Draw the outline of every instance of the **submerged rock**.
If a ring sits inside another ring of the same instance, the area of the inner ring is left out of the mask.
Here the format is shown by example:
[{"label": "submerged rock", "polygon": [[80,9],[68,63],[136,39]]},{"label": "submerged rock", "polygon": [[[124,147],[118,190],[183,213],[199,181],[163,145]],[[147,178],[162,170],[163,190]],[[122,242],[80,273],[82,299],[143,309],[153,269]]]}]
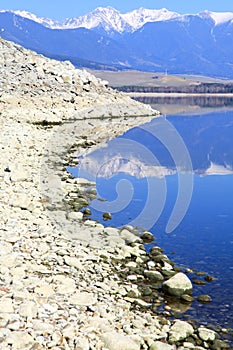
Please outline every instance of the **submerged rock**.
[{"label": "submerged rock", "polygon": [[112,217],[110,213],[108,212],[107,212],[103,214],[103,219],[104,221],[111,220],[112,220]]},{"label": "submerged rock", "polygon": [[197,300],[202,303],[208,303],[212,301],[210,300],[212,300],[210,296],[206,295],[202,295],[198,296]]},{"label": "submerged rock", "polygon": [[181,297],[181,299],[185,302],[190,303],[194,301],[194,299],[191,295],[187,294],[183,294]]}]

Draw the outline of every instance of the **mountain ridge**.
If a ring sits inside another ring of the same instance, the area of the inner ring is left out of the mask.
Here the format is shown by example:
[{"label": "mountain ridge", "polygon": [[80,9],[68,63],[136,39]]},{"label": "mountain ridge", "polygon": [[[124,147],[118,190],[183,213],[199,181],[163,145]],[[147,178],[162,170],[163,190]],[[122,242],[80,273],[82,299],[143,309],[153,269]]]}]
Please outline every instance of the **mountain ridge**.
[{"label": "mountain ridge", "polygon": [[93,29],[97,27],[102,23],[107,31],[113,30],[119,33],[126,31],[132,32],[141,28],[145,24],[150,22],[165,21],[175,19],[184,20],[186,16],[194,15],[211,19],[216,25],[219,25],[233,20],[233,12],[214,12],[206,10],[196,14],[181,14],[167,10],[166,8],[156,9],[147,9],[142,7],[125,13],[122,13],[110,6],[106,7],[99,7],[84,15],[71,18],[67,18],[63,20],[55,20],[48,18],[38,16],[30,12],[18,10],[14,11],[8,10],[0,10],[0,13],[9,12],[18,15],[18,16],[32,20],[50,29],[76,29],[82,27],[89,29]]},{"label": "mountain ridge", "polygon": [[[169,74],[179,74],[204,75],[232,79],[233,75],[233,13],[216,13],[205,11],[196,15],[181,15],[170,12],[166,9],[156,10],[138,9],[127,14],[127,22],[118,11],[108,6],[108,8],[98,8],[79,21],[79,27],[67,29],[52,29],[32,19],[26,18],[12,11],[0,10],[0,35],[3,39],[10,40],[30,49],[49,57],[65,57],[72,62],[84,62],[85,68],[85,61],[96,62],[99,67],[104,65],[114,69],[129,69],[156,72],[169,72]],[[67,19],[68,26],[77,26],[72,19]],[[51,20],[42,19],[46,23]],[[27,12],[22,14],[30,17]],[[85,22],[89,28],[84,27]]]}]

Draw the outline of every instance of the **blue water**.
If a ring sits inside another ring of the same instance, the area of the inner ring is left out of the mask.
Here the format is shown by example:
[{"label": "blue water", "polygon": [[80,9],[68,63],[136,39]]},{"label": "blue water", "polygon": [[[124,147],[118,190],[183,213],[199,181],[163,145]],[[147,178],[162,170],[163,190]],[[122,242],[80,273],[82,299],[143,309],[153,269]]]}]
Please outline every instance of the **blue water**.
[{"label": "blue water", "polygon": [[233,111],[228,111],[198,115],[172,115],[155,119],[144,128],[138,127],[132,129],[117,139],[109,142],[107,147],[99,149],[80,161],[79,167],[71,170],[75,176],[85,177],[97,183],[98,197],[107,201],[94,200],[91,204],[92,218],[106,224],[102,218],[103,212],[108,211],[112,213],[112,219],[107,224],[118,227],[128,224],[135,226],[139,229],[144,228],[149,229],[155,235],[155,242],[146,249],[156,244],[163,248],[166,254],[179,266],[183,268],[188,267],[196,271],[204,271],[209,275],[215,276],[216,280],[203,286],[194,286],[194,295],[207,294],[212,297],[212,302],[204,305],[196,302],[186,311],[185,315],[202,323],[214,326],[220,325],[226,328],[233,328],[233,203]]}]

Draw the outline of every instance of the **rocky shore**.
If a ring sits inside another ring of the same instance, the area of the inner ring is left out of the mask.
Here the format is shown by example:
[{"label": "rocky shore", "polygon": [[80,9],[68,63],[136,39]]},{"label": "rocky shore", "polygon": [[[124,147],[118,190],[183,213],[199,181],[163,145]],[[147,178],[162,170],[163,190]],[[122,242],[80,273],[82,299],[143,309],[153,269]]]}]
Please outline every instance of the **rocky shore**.
[{"label": "rocky shore", "polygon": [[146,253],[143,242],[151,237],[146,231],[142,237],[129,226],[121,230],[103,226],[91,220],[84,220],[83,214],[77,211],[96,195],[95,184],[82,179],[72,179],[65,170],[68,164],[77,164],[79,156],[134,126],[148,121],[159,114],[149,107],[132,100],[123,94],[108,88],[107,83],[96,78],[85,71],[77,70],[69,63],[50,60],[14,44],[0,39],[0,147],[1,151],[0,186],[0,349],[24,349],[129,350],[222,349],[229,348],[219,337],[215,331],[176,319],[171,320],[170,306],[165,307],[166,311],[162,313],[156,312],[162,303],[166,303],[165,294],[185,302],[190,302],[192,285],[188,277],[175,269],[174,265],[158,247],[154,247],[150,254]]}]

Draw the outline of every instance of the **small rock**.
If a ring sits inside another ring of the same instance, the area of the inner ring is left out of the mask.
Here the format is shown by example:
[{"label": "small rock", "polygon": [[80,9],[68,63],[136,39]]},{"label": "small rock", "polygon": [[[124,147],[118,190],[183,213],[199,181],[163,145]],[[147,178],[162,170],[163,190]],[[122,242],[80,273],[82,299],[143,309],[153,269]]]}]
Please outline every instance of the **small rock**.
[{"label": "small rock", "polygon": [[198,296],[197,300],[201,303],[208,303],[212,301],[211,297],[208,295],[202,295]]},{"label": "small rock", "polygon": [[19,308],[19,315],[23,317],[32,318],[36,317],[38,310],[36,304],[32,301],[29,301],[22,303]]},{"label": "small rock", "polygon": [[82,306],[89,306],[94,305],[97,301],[96,297],[94,294],[85,292],[77,292],[69,298],[69,302],[72,304]]},{"label": "small rock", "polygon": [[153,282],[157,282],[165,280],[164,279],[163,275],[158,271],[145,270],[144,273],[145,276]]},{"label": "small rock", "polygon": [[150,243],[154,241],[154,237],[152,233],[147,231],[144,231],[141,235],[140,237],[143,241],[145,243]]},{"label": "small rock", "polygon": [[226,343],[226,342],[219,339],[215,339],[213,343],[212,348],[213,350],[226,349],[230,349],[230,345]]},{"label": "small rock", "polygon": [[206,275],[204,279],[206,280],[204,281],[210,282],[214,281],[216,278],[212,276],[207,275],[207,277]]},{"label": "small rock", "polygon": [[82,220],[83,218],[83,214],[80,212],[70,212],[68,215],[68,219],[71,220]]},{"label": "small rock", "polygon": [[194,349],[195,347],[195,345],[193,343],[189,342],[184,342],[183,345],[184,348],[187,349]]},{"label": "small rock", "polygon": [[90,344],[87,338],[82,337],[78,337],[77,342],[77,349],[88,350],[90,349]]},{"label": "small rock", "polygon": [[68,325],[64,327],[62,331],[62,335],[66,338],[70,338],[71,339],[75,337],[76,333],[75,329],[72,325]]},{"label": "small rock", "polygon": [[69,294],[73,293],[76,289],[76,285],[74,279],[60,275],[61,276],[57,276],[53,279],[57,282],[56,291],[59,294]]},{"label": "small rock", "polygon": [[126,244],[129,244],[137,242],[142,242],[140,238],[140,237],[133,233],[125,229],[123,229],[120,233],[121,237],[125,240]]},{"label": "small rock", "polygon": [[125,336],[121,334],[114,332],[107,332],[109,333],[105,333],[102,337],[102,339],[105,345],[105,347],[109,349],[110,350],[140,350],[140,345],[135,342],[130,336]]},{"label": "small rock", "polygon": [[191,295],[187,294],[183,294],[181,297],[181,301],[182,300],[186,302],[190,303],[194,301],[194,299]]},{"label": "small rock", "polygon": [[160,341],[155,341],[157,342],[152,343],[150,347],[150,350],[173,350],[176,348],[172,345],[170,345]]},{"label": "small rock", "polygon": [[104,221],[111,220],[112,220],[112,215],[108,212],[107,212],[103,214],[103,219]]},{"label": "small rock", "polygon": [[9,298],[1,298],[0,301],[0,313],[13,313],[14,311],[13,303],[11,299]]},{"label": "small rock", "polygon": [[65,263],[69,266],[72,266],[78,269],[81,269],[82,268],[82,264],[81,264],[80,260],[75,257],[73,257],[65,256],[64,259]]},{"label": "small rock", "polygon": [[199,285],[205,285],[206,283],[207,282],[196,278],[193,278],[192,281],[194,284]]},{"label": "small rock", "polygon": [[19,208],[27,210],[30,210],[31,208],[31,198],[25,193],[17,193],[11,200],[10,202],[11,206],[16,207],[14,208]]},{"label": "small rock", "polygon": [[54,289],[49,285],[42,285],[44,286],[36,287],[35,289],[35,293],[45,296],[51,296],[55,294]]},{"label": "small rock", "polygon": [[20,331],[13,331],[9,336],[7,339],[8,344],[11,345],[12,345],[12,349],[18,349],[20,350],[28,348],[29,346],[34,344],[34,340],[32,336],[26,332]]},{"label": "small rock", "polygon": [[39,320],[40,319],[36,319],[32,321],[32,325],[34,332],[38,335],[53,334],[54,332],[54,326],[52,324]]},{"label": "small rock", "polygon": [[90,209],[88,208],[85,209],[81,212],[86,216],[90,216],[92,213]]}]

